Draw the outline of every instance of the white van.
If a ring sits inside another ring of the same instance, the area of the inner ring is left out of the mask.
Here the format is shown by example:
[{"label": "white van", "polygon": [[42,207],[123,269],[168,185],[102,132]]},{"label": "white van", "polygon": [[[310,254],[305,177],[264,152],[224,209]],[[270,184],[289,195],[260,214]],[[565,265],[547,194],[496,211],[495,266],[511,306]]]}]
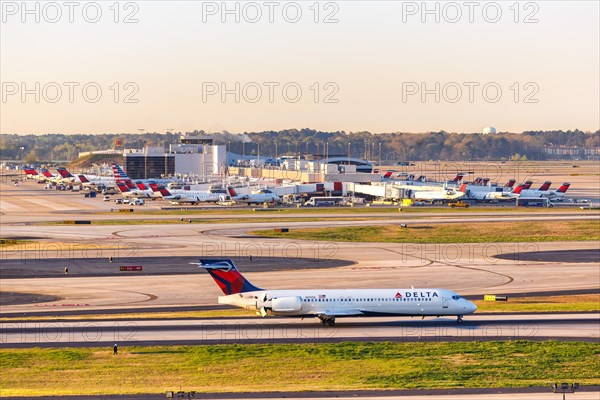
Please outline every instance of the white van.
[{"label": "white van", "polygon": [[133,205],[141,206],[145,204],[145,201],[142,199],[138,199],[140,198],[133,200]]}]

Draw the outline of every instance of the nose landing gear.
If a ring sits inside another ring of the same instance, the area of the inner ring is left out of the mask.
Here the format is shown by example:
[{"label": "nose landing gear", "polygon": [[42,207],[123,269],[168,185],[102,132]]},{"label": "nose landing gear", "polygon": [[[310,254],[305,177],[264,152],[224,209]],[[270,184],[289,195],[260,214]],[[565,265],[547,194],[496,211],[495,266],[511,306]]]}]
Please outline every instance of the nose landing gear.
[{"label": "nose landing gear", "polygon": [[462,315],[458,315],[457,318],[457,323],[462,323],[463,321],[463,317]]}]

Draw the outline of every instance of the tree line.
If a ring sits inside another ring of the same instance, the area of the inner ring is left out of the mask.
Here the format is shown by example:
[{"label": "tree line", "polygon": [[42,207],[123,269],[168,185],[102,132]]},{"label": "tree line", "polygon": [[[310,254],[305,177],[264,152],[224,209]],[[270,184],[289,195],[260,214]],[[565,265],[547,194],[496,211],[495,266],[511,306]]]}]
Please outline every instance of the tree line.
[{"label": "tree line", "polygon": [[145,146],[158,146],[167,149],[169,145],[177,143],[181,134],[208,135],[214,139],[214,143],[226,145],[228,150],[240,154],[268,157],[287,155],[291,156],[311,154],[347,156],[387,162],[440,160],[455,161],[480,160],[507,160],[514,159],[545,160],[544,146],[573,146],[591,148],[600,146],[600,131],[586,132],[578,130],[560,131],[526,131],[521,133],[473,134],[449,133],[444,131],[424,133],[397,133],[346,132],[342,131],[326,132],[306,128],[275,131],[232,133],[226,131],[208,134],[201,130],[190,132],[127,134],[79,134],[67,135],[61,134],[27,135],[4,134],[0,140],[0,159],[5,160],[23,160],[27,163],[76,160],[79,152],[112,149],[120,140],[122,148],[139,148]]}]

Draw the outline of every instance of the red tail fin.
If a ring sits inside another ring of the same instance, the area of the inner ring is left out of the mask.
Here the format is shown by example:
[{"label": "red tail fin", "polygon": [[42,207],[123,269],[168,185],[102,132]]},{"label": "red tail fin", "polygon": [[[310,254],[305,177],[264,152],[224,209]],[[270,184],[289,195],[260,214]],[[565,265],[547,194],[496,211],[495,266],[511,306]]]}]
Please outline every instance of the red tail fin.
[{"label": "red tail fin", "polygon": [[516,181],[515,179],[510,179],[505,185],[505,187],[510,188],[512,188],[514,185]]},{"label": "red tail fin", "polygon": [[129,192],[129,188],[122,182],[117,182],[117,185],[120,191],[123,193]]},{"label": "red tail fin", "polygon": [[155,183],[150,183],[149,185],[153,192],[159,192],[160,190],[157,184]]},{"label": "red tail fin", "polygon": [[169,192],[169,190],[164,187],[163,187],[159,189],[160,194],[163,196],[169,196],[173,195]]},{"label": "red tail fin", "polygon": [[73,177],[71,173],[65,168],[58,168],[57,171],[63,179],[64,178],[69,178]]},{"label": "red tail fin", "polygon": [[570,183],[563,183],[557,190],[557,192],[562,193],[566,193],[566,192],[570,186]]},{"label": "red tail fin", "polygon": [[52,176],[52,174],[46,169],[42,169],[41,171],[44,176],[44,177],[49,178],[53,177]]},{"label": "red tail fin", "polygon": [[458,182],[462,180],[464,176],[464,174],[460,173],[458,173],[454,178],[452,181],[454,182]]},{"label": "red tail fin", "polygon": [[38,175],[36,170],[31,168],[24,168],[24,172],[28,175],[30,175],[34,176]]},{"label": "red tail fin", "polygon": [[140,182],[136,183],[137,188],[141,190],[148,190],[148,189],[144,183],[143,182]]},{"label": "red tail fin", "polygon": [[513,193],[518,194],[520,194],[524,188],[524,185],[522,184],[518,185],[513,191]]},{"label": "red tail fin", "polygon": [[384,179],[388,179],[391,178],[394,171],[387,171],[383,176]]},{"label": "red tail fin", "polygon": [[551,181],[547,181],[543,183],[538,190],[543,191],[545,191],[549,189],[552,182]]},{"label": "red tail fin", "polygon": [[467,189],[467,185],[468,184],[464,183],[460,186],[459,190],[460,192],[465,193],[466,193]]},{"label": "red tail fin", "polygon": [[237,195],[236,191],[235,191],[230,185],[227,189],[230,196],[232,197],[236,197]]},{"label": "red tail fin", "polygon": [[79,180],[83,183],[87,183],[91,182],[84,176],[86,175],[78,175]]},{"label": "red tail fin", "polygon": [[533,181],[526,181],[524,185],[523,184],[523,189],[530,189],[531,185],[532,187]]}]

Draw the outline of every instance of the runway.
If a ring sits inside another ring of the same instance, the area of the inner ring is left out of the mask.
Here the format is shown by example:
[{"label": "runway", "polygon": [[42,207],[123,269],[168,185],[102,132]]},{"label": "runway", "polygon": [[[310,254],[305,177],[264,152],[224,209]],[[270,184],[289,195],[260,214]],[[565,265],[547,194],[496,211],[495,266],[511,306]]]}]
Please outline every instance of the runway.
[{"label": "runway", "polygon": [[457,323],[455,318],[447,317],[422,319],[418,318],[378,317],[370,318],[338,318],[335,327],[326,327],[320,324],[316,318],[295,319],[287,318],[225,318],[103,321],[11,322],[0,322],[0,336],[3,347],[109,347],[116,342],[122,345],[203,345],[257,343],[319,343],[353,341],[385,341],[398,342],[498,340],[565,340],[598,341],[600,337],[599,313],[557,313],[553,314],[511,314],[495,315],[477,314],[467,316],[463,323]]}]

